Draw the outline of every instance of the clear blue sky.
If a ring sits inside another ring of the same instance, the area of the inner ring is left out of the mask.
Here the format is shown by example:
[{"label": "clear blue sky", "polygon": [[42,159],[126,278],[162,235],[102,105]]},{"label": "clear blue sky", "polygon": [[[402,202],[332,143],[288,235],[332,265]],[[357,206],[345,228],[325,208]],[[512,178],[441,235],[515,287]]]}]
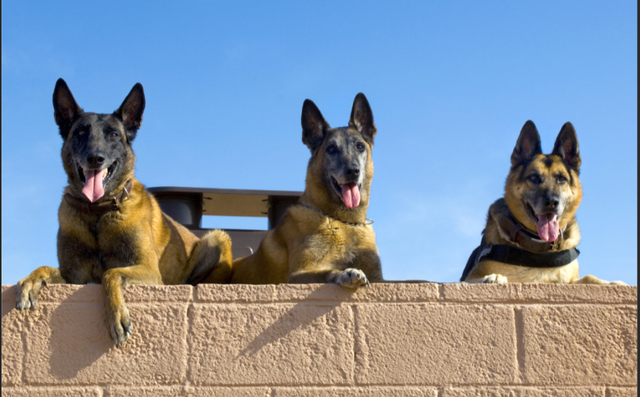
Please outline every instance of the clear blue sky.
[{"label": "clear blue sky", "polygon": [[[478,245],[489,205],[502,195],[511,153],[523,123],[531,118],[541,133],[543,151],[548,154],[563,123],[570,120],[577,130],[582,158],[583,201],[577,213],[582,235],[580,273],[637,285],[637,5],[636,1],[444,2],[302,1],[174,2],[3,1],[2,6],[2,284],[13,284],[40,265],[56,266],[57,211],[66,181],[60,158],[62,140],[53,119],[52,94],[56,79],[63,77],[84,110],[104,113],[116,110],[136,81],[143,84],[147,100],[142,127],[133,145],[137,158],[136,176],[144,185],[283,190],[303,190],[309,151],[301,142],[300,113],[305,97],[313,100],[333,127],[346,125],[355,94],[364,92],[371,104],[378,133],[373,151],[375,167],[369,216],[374,222],[385,279],[420,279],[445,282],[457,281],[472,250]],[[211,218],[204,221],[206,227],[266,228],[266,218]]]}]

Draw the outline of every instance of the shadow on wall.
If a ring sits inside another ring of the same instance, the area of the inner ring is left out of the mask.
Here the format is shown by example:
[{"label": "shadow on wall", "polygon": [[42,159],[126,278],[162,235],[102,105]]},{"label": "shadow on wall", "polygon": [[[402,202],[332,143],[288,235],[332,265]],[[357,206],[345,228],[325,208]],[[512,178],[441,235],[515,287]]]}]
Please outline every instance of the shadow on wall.
[{"label": "shadow on wall", "polygon": [[[304,332],[312,327],[316,330],[320,322],[327,324],[330,328],[335,328],[342,322],[339,318],[339,314],[334,311],[344,302],[336,301],[326,302],[326,304],[319,303],[318,298],[327,296],[326,290],[336,287],[332,285],[324,285],[319,288],[314,290],[301,301],[297,303],[288,311],[282,315],[249,343],[238,355],[236,358],[254,356],[265,347],[269,345],[276,344],[279,340],[284,339],[291,333],[295,331]],[[344,288],[344,299],[347,300],[356,292],[354,290]]]},{"label": "shadow on wall", "polygon": [[[50,373],[58,379],[75,379],[82,370],[93,365],[101,357],[109,352],[114,346],[107,329],[103,302],[78,302],[78,295],[85,295],[84,291],[78,290],[69,295],[66,299],[54,305],[40,304],[35,310],[42,310],[42,318],[34,323],[27,339],[27,349],[31,351],[36,350],[41,350],[45,357],[50,356]],[[45,349],[51,352],[46,354]]]}]

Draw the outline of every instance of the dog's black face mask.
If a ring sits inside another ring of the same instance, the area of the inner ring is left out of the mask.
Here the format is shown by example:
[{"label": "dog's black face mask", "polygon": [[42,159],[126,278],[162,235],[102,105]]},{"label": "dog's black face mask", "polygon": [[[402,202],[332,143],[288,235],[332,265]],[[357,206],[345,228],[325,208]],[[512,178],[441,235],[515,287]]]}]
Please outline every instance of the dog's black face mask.
[{"label": "dog's black face mask", "polygon": [[63,147],[63,158],[68,159],[68,163],[73,169],[69,174],[70,183],[75,185],[82,184],[81,192],[93,203],[104,196],[105,192],[109,192],[116,188],[125,174],[128,157],[133,155],[124,133],[121,123],[109,115],[90,113],[84,113],[73,125],[69,132],[69,135]]},{"label": "dog's black face mask", "polygon": [[331,128],[313,102],[307,99],[304,103],[302,113],[303,141],[310,149],[312,153],[311,161],[320,156],[322,163],[322,179],[327,191],[331,192],[337,201],[341,201],[347,208],[355,208],[360,205],[361,191],[364,182],[372,177],[366,173],[373,171],[368,169],[369,159],[376,131],[371,110],[366,97],[360,93],[355,98],[348,127]]},{"label": "dog's black face mask", "polygon": [[140,84],[135,85],[119,109],[112,114],[100,114],[85,112],[78,106],[64,81],[59,79],[55,89],[53,99],[56,123],[60,126],[60,132],[65,141],[62,150],[63,165],[68,176],[68,183],[90,201],[95,202],[106,196],[123,183],[128,175],[132,173],[135,160],[131,144],[140,125],[145,104],[144,93]]},{"label": "dog's black face mask", "polygon": [[530,230],[535,231],[544,241],[556,241],[560,235],[561,231],[574,216],[582,197],[582,191],[578,176],[581,163],[576,132],[571,123],[565,123],[557,137],[553,153],[546,155],[542,154],[539,134],[533,122],[528,121],[523,127],[512,155],[512,169],[507,179],[505,198],[510,210],[518,220]]},{"label": "dog's black face mask", "polygon": [[360,191],[366,176],[366,168],[368,156],[367,143],[356,130],[346,127],[329,130],[320,150],[325,150],[322,157],[324,174],[323,178],[328,190],[334,192],[348,208],[357,208],[360,203]]}]

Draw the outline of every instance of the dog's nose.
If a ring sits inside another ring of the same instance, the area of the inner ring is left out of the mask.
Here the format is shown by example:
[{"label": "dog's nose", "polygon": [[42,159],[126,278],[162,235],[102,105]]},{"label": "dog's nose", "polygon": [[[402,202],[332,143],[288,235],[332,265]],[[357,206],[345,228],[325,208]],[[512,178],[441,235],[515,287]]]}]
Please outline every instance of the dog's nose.
[{"label": "dog's nose", "polygon": [[544,202],[544,206],[549,209],[555,209],[559,204],[559,200],[556,198],[546,198]]},{"label": "dog's nose", "polygon": [[346,171],[347,176],[359,176],[360,174],[360,169],[357,167],[353,167],[355,168],[348,168]]},{"label": "dog's nose", "polygon": [[89,165],[94,166],[100,166],[104,164],[105,158],[104,154],[99,152],[97,153],[93,153],[88,155],[87,158]]}]

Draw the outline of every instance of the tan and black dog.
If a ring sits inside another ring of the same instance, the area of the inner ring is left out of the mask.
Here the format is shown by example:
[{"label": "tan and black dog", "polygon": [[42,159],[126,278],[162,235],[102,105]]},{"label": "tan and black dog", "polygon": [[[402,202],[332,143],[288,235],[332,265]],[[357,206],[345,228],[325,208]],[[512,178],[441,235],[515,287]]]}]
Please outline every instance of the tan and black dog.
[{"label": "tan and black dog", "polygon": [[579,178],[581,161],[576,133],[572,123],[566,122],[557,137],[552,154],[542,154],[539,134],[533,122],[527,121],[523,127],[511,157],[511,168],[506,182],[504,198],[499,199],[490,207],[487,222],[481,244],[471,255],[462,276],[461,281],[491,283],[521,282],[526,283],[622,284],[619,280],[611,283],[589,275],[579,279],[577,257],[579,252],[576,248],[581,238],[575,214],[582,198],[582,190]]},{"label": "tan and black dog", "polygon": [[[370,186],[373,174],[372,148],[376,131],[370,106],[365,96],[361,93],[355,97],[348,127],[331,128],[313,102],[309,100],[304,101],[302,112],[302,140],[311,150],[312,155],[308,165],[305,190],[297,205],[290,207],[277,227],[268,233],[254,254],[234,261],[231,283],[265,284],[270,283],[335,283],[346,287],[355,288],[383,280],[380,261],[373,228],[366,217],[370,196]],[[216,282],[215,277],[209,277],[207,281]]]},{"label": "tan and black dog", "polygon": [[118,110],[111,114],[85,113],[77,104],[64,80],[58,79],[53,96],[54,116],[64,142],[62,149],[62,158],[68,181],[59,211],[59,227],[57,242],[59,268],[41,266],[17,284],[16,306],[20,310],[35,307],[41,286],[51,283],[70,283],[74,284],[103,283],[108,329],[117,347],[121,346],[132,332],[132,323],[124,301],[122,288],[129,284],[167,284],[196,283],[218,265],[221,270],[231,265],[231,243],[227,234],[218,230],[210,232],[200,240],[188,230],[163,213],[155,199],[133,175],[135,159],[131,145],[141,124],[145,103],[143,88],[139,83],[134,86]]}]

